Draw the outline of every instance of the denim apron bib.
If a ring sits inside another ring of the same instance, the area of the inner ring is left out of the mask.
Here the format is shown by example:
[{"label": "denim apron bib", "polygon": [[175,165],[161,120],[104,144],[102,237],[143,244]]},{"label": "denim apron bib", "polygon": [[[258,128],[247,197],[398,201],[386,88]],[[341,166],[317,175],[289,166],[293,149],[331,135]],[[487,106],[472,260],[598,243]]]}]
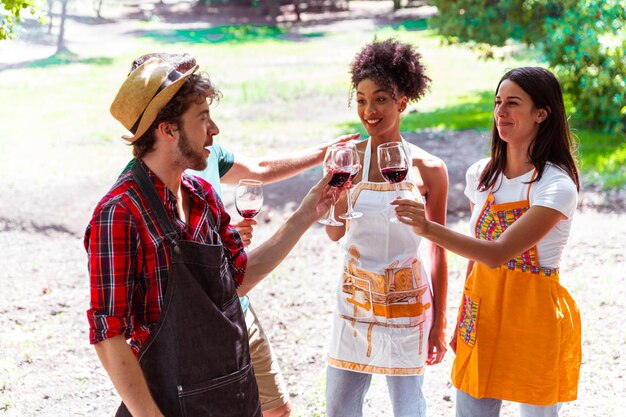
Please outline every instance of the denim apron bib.
[{"label": "denim apron bib", "polygon": [[[208,216],[215,244],[206,244],[180,239],[141,163],[135,163],[133,169],[133,178],[148,201],[154,216],[170,246],[170,265],[166,291],[158,321],[154,324],[149,337],[139,352],[139,362],[153,398],[166,417],[201,417],[208,416],[231,417],[261,417],[258,389],[250,361],[246,328],[234,282],[227,267],[222,245],[212,219]],[[123,402],[117,412],[116,417],[131,416]]]},{"label": "denim apron bib", "polygon": [[[566,289],[560,285],[558,268],[540,267],[536,245],[506,264],[492,269],[476,261],[466,282],[457,322],[457,349],[452,371],[452,382],[456,388],[476,398],[492,398],[542,406],[576,400],[581,358],[581,327],[580,316],[576,303]],[[511,225],[529,209],[530,183],[525,200],[497,204],[491,190],[475,225],[475,236],[480,239],[495,240]]]}]

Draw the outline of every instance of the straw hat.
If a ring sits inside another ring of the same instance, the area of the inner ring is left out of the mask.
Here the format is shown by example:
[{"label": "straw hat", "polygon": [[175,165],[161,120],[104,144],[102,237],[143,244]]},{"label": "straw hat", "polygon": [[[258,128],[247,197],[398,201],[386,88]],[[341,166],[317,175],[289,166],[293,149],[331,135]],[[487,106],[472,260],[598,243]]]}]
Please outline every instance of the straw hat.
[{"label": "straw hat", "polygon": [[159,57],[151,57],[131,72],[120,88],[110,108],[111,114],[125,127],[133,134],[121,137],[132,143],[141,137],[153,123],[159,113],[167,104],[184,84],[185,80],[197,70],[198,66],[194,64],[190,69],[183,73],[179,72],[173,64]]},{"label": "straw hat", "polygon": [[153,52],[141,56],[135,59],[132,64],[129,73],[131,72],[151,58],[159,58],[171,64],[178,72],[184,73],[196,66],[196,61],[194,57],[188,53],[173,53]]}]

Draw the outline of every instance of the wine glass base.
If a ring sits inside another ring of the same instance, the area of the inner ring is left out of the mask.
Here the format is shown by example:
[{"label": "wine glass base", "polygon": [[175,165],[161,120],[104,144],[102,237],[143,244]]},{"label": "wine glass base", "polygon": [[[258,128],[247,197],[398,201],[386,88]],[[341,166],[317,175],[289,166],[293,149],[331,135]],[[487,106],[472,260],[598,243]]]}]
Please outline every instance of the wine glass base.
[{"label": "wine glass base", "polygon": [[345,213],[338,216],[338,217],[342,219],[354,219],[359,218],[363,216],[363,213],[357,212],[347,212]]},{"label": "wine glass base", "polygon": [[344,223],[342,223],[332,219],[327,218],[325,219],[318,220],[318,223],[328,226],[344,226]]}]

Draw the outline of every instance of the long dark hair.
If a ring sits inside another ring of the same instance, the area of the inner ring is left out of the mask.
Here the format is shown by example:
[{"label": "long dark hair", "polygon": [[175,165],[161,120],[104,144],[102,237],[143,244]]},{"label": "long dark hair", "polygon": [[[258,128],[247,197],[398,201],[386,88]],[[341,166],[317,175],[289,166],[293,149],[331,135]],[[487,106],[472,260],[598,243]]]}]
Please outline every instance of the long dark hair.
[{"label": "long dark hair", "polygon": [[[508,71],[501,79],[496,89],[496,96],[501,83],[505,80],[509,80],[515,83],[530,96],[536,108],[546,110],[548,114],[547,118],[540,124],[537,134],[530,144],[528,151],[528,157],[537,170],[537,176],[533,182],[541,179],[548,161],[564,170],[574,182],[580,191],[579,173],[574,158],[576,151],[576,142],[570,130],[566,116],[564,103],[559,82],[551,72],[543,68],[537,67],[523,67]],[[494,124],[492,129],[491,158],[480,176],[478,190],[489,189],[503,172],[507,161],[507,144],[499,135],[494,119]]]}]

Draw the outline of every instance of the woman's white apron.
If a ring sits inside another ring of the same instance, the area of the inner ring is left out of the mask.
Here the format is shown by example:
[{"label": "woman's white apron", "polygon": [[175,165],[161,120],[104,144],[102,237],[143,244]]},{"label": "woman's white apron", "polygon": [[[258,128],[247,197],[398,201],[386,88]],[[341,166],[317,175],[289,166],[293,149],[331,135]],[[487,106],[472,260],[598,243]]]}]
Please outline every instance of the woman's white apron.
[{"label": "woman's white apron", "polygon": [[[343,240],[345,255],[344,266],[337,293],[337,307],[335,313],[329,355],[329,365],[358,372],[398,375],[414,375],[423,373],[428,349],[428,340],[432,319],[432,300],[429,275],[429,266],[423,262],[418,249],[421,238],[414,233],[411,228],[403,224],[389,222],[395,213],[389,203],[397,197],[393,184],[369,181],[371,143],[368,139],[362,170],[362,181],[351,190],[355,210],[364,213],[361,218],[349,220],[346,235]],[[417,198],[419,192],[412,180],[412,169],[405,181],[399,184],[403,198]],[[404,148],[410,161],[410,147],[403,141]]]}]

